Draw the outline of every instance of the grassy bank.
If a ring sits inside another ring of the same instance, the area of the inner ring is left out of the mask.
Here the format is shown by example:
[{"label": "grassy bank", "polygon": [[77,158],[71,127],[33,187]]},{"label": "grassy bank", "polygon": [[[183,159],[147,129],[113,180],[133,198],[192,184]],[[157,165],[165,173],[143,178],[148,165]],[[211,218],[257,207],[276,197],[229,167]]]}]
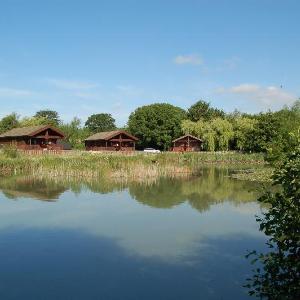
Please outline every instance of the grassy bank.
[{"label": "grassy bank", "polygon": [[244,154],[232,152],[216,153],[205,152],[197,153],[174,153],[146,154],[137,152],[131,155],[127,155],[120,153],[91,153],[79,151],[60,155],[46,155],[32,156],[19,153],[16,157],[11,158],[6,154],[0,152],[0,176],[10,175],[27,174],[35,175],[89,177],[115,177],[134,178],[138,179],[161,176],[165,176],[170,177],[189,174],[196,174],[201,166],[209,164],[224,165],[232,166],[237,165],[245,165],[250,166],[264,163],[262,154]]}]

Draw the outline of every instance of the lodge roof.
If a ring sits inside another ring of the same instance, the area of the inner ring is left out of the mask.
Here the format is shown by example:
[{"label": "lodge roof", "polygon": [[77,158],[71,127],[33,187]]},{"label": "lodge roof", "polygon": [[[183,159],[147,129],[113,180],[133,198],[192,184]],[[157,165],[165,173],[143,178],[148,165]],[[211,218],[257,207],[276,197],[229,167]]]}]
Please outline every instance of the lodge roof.
[{"label": "lodge roof", "polygon": [[178,141],[187,137],[189,137],[193,139],[197,140],[201,142],[203,142],[202,139],[201,139],[189,134],[182,136],[172,141],[173,142],[174,142]]},{"label": "lodge roof", "polygon": [[139,139],[131,135],[125,131],[121,130],[116,130],[114,131],[100,132],[93,135],[87,138],[86,141],[104,140],[109,140],[117,135],[122,133],[122,134],[126,135],[132,139],[136,141]]},{"label": "lodge roof", "polygon": [[11,137],[12,137],[33,136],[45,130],[50,129],[56,132],[63,137],[64,137],[64,134],[59,130],[51,126],[47,125],[39,125],[37,126],[24,127],[16,128],[12,129],[0,135],[0,138]]}]

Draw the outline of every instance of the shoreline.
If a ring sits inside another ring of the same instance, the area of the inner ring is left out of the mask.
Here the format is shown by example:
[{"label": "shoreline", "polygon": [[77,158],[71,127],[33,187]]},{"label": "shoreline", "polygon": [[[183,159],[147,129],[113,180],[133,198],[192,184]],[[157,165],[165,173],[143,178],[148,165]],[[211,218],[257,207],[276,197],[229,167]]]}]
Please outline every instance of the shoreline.
[{"label": "shoreline", "polygon": [[137,152],[130,155],[119,153],[106,153],[102,152],[96,153],[91,153],[84,151],[76,151],[65,154],[60,154],[30,155],[18,153],[15,158],[9,158],[0,152],[0,176],[21,175],[42,175],[53,176],[92,177],[99,178],[103,177],[110,178],[129,178],[139,180],[154,177],[164,177],[187,176],[197,175],[198,169],[204,166],[245,167],[258,166],[264,166],[265,162],[262,154],[246,154],[235,152],[217,152],[179,153],[165,152],[157,154],[146,154],[141,152]]}]

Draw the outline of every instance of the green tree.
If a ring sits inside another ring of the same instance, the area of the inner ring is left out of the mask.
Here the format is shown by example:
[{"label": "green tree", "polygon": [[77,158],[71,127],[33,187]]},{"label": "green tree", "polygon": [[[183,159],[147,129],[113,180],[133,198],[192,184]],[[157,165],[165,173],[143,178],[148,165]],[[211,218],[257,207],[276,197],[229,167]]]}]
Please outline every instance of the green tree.
[{"label": "green tree", "polygon": [[54,122],[44,117],[26,117],[22,119],[21,119],[19,123],[19,126],[22,127],[26,127],[42,125],[55,125]]},{"label": "green tree", "polygon": [[264,232],[269,238],[267,244],[271,252],[258,254],[254,251],[246,256],[255,256],[253,263],[260,262],[260,266],[254,270],[254,274],[252,278],[248,278],[249,282],[246,286],[249,290],[250,294],[263,299],[284,299],[289,300],[300,299],[300,198],[300,141],[298,140],[296,149],[290,152],[275,172],[273,178],[273,183],[277,188],[275,193],[270,191],[266,192],[259,200],[259,201],[268,205],[269,209],[264,213],[262,217],[257,217],[257,220],[260,224],[260,230]]},{"label": "green tree", "polygon": [[65,123],[60,126],[60,129],[64,132],[65,136],[65,140],[71,144],[72,148],[77,149],[83,149],[84,147],[84,140],[90,135],[90,131],[88,129],[81,126],[81,121],[79,118],[75,117],[69,123]]},{"label": "green tree", "polygon": [[211,124],[211,122],[207,122],[200,120],[196,122],[195,122],[188,120],[184,120],[181,124],[182,131],[186,134],[191,134],[197,137],[202,139],[203,141],[204,150],[209,151],[215,151],[216,145],[216,132],[213,128]]},{"label": "green tree", "polygon": [[19,118],[17,114],[16,113],[12,113],[12,114],[6,116],[1,119],[0,124],[0,133],[3,133],[14,128],[18,127],[19,125]]},{"label": "green tree", "polygon": [[85,124],[86,128],[87,128],[91,131],[90,132],[94,133],[106,131],[114,130],[116,129],[115,120],[111,115],[112,114],[103,113],[99,113],[101,114],[94,114],[89,117]]},{"label": "green tree", "polygon": [[185,118],[185,111],[182,109],[173,105],[164,103],[157,103],[137,108],[129,117],[128,125],[130,132],[136,136],[140,139],[139,146],[144,147],[157,147],[161,149],[167,150],[171,145],[172,140],[177,137],[181,135],[181,123]]},{"label": "green tree", "polygon": [[281,160],[284,155],[292,149],[295,145],[295,140],[293,137],[294,135],[295,137],[300,129],[300,101],[298,100],[290,107],[286,107],[274,113],[274,117],[278,120],[279,125],[278,130],[276,137],[273,141],[273,143],[269,146],[268,151],[267,159],[272,162],[274,161]]},{"label": "green tree", "polygon": [[217,148],[218,150],[225,151],[229,150],[229,143],[230,141],[234,136],[233,126],[232,125],[228,120],[219,118],[216,118],[211,121],[211,126],[215,133]]},{"label": "green tree", "polygon": [[188,109],[187,114],[188,118],[192,121],[196,122],[200,120],[204,120],[205,121],[213,119],[218,117],[223,118],[225,117],[225,113],[221,110],[214,108],[212,108],[208,102],[201,100],[194,104]]},{"label": "green tree", "polygon": [[239,116],[233,120],[234,131],[234,135],[236,146],[238,150],[242,151],[246,150],[248,142],[249,135],[253,132],[255,125],[258,122],[254,119],[251,119],[247,117],[245,117]]},{"label": "green tree", "polygon": [[181,123],[181,129],[182,131],[185,135],[190,134],[196,136],[198,136],[196,132],[196,122],[194,122],[190,120],[183,120]]},{"label": "green tree", "polygon": [[278,136],[280,129],[280,122],[278,118],[275,114],[271,112],[261,113],[256,117],[257,121],[252,131],[247,134],[247,143],[245,146],[246,150],[257,152],[267,152],[269,148],[271,148],[276,142],[280,142],[280,136]]},{"label": "green tree", "polygon": [[34,116],[36,118],[44,118],[49,120],[50,124],[57,126],[61,123],[60,118],[58,112],[51,110],[41,110],[37,112],[36,113]]}]

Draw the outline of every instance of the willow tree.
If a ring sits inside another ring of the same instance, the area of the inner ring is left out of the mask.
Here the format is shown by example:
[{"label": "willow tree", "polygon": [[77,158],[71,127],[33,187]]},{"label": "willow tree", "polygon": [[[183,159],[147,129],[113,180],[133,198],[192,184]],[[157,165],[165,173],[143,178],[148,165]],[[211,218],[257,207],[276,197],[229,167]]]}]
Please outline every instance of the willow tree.
[{"label": "willow tree", "polygon": [[212,120],[211,125],[216,134],[216,138],[217,146],[218,150],[225,151],[229,150],[229,141],[234,137],[234,133],[232,124],[228,121],[224,119],[218,118],[216,118]]},{"label": "willow tree", "polygon": [[215,131],[210,124],[211,123],[206,122],[205,124],[203,137],[204,141],[205,149],[208,151],[215,151],[216,147],[216,133]]},{"label": "willow tree", "polygon": [[181,128],[183,133],[186,134],[191,134],[199,138],[203,139],[204,145],[203,143],[204,149],[204,150],[209,151],[214,151],[216,143],[215,144],[216,134],[210,123],[211,122],[207,122],[200,120],[196,122],[195,122],[188,120],[183,120],[181,124]]},{"label": "willow tree", "polygon": [[187,134],[189,134],[197,136],[195,128],[196,123],[190,120],[183,120],[181,123],[181,128],[182,132],[186,135]]}]

